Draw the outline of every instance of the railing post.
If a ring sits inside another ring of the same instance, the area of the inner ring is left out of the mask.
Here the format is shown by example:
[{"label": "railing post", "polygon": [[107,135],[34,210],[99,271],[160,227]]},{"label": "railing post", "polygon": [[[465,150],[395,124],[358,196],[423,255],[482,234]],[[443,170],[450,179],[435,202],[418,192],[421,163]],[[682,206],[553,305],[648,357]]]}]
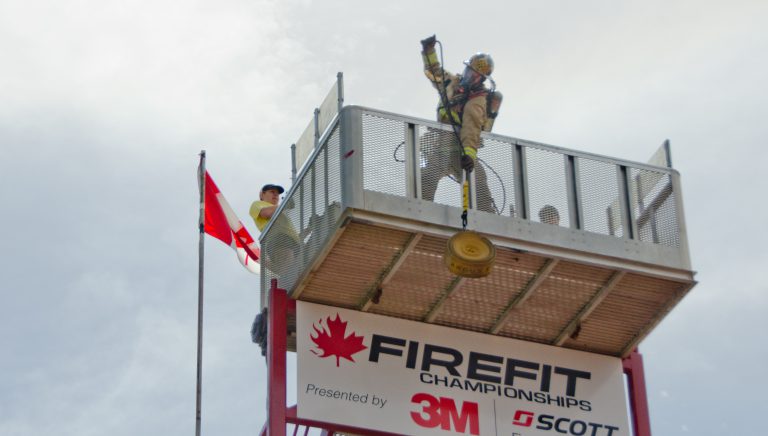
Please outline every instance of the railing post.
[{"label": "railing post", "polygon": [[664,144],[663,142],[663,147],[665,151],[666,165],[669,169],[673,167],[672,163],[671,150],[671,145],[669,139],[665,139]]},{"label": "railing post", "polygon": [[344,95],[343,76],[343,72],[337,72],[337,101],[338,105],[337,112],[340,114],[343,108],[344,100]]},{"label": "railing post", "polygon": [[267,400],[268,414],[267,435],[272,436],[286,436],[286,364],[287,342],[287,319],[288,299],[286,290],[277,288],[277,279],[272,279],[269,298],[268,321],[267,356],[268,372],[268,396]]},{"label": "railing post", "polygon": [[354,106],[346,106],[340,114],[341,170],[342,198],[342,210],[351,207],[363,207],[363,192],[364,188],[363,159],[364,150],[363,143],[362,118],[362,109]]},{"label": "railing post", "polygon": [[617,178],[619,190],[620,209],[621,213],[622,227],[624,228],[623,237],[627,239],[637,239],[637,232],[634,214],[634,210],[631,199],[632,197],[630,188],[631,184],[628,168],[624,165],[618,165]]},{"label": "railing post", "polygon": [[405,160],[406,178],[406,196],[409,198],[421,198],[420,167],[419,163],[420,154],[417,146],[418,140],[416,131],[417,131],[416,125],[412,123],[405,123],[405,130],[404,153]]},{"label": "railing post", "polygon": [[580,177],[579,172],[578,160],[573,156],[564,154],[565,163],[567,195],[569,214],[570,228],[575,229],[583,229],[583,220],[581,190],[578,182]]},{"label": "railing post", "polygon": [[[326,145],[322,152],[323,156],[323,176],[322,180],[323,184],[323,206],[324,212],[330,204],[329,177],[330,177],[329,172],[329,147]],[[326,138],[326,144],[328,140]]]},{"label": "railing post", "polygon": [[315,107],[314,112],[313,118],[314,128],[314,147],[315,149],[319,147],[319,140],[320,136],[319,125],[319,121],[320,109]]},{"label": "railing post", "polygon": [[515,213],[518,218],[529,219],[530,215],[528,196],[528,189],[526,163],[526,148],[516,142],[515,143],[513,158],[515,182]]}]

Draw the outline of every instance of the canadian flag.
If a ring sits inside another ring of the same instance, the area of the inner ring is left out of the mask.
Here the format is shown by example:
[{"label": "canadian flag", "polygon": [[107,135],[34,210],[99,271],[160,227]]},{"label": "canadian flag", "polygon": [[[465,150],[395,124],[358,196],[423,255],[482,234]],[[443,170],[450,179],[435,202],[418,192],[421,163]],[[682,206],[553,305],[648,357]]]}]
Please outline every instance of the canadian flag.
[{"label": "canadian flag", "polygon": [[258,274],[260,270],[259,262],[260,251],[254,240],[245,228],[213,181],[206,170],[205,178],[204,223],[204,232],[220,240],[234,249],[240,262],[250,271]]}]

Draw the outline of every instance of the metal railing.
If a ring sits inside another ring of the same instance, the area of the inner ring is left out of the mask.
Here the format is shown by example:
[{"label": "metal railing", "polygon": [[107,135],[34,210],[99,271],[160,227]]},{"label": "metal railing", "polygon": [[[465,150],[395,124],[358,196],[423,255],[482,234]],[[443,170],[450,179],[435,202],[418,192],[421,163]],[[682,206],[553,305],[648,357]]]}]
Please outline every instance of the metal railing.
[{"label": "metal railing", "polygon": [[[290,291],[323,248],[347,208],[368,210],[380,206],[382,197],[391,200],[389,207],[401,200],[422,204],[433,203],[460,209],[461,201],[457,153],[451,153],[454,140],[450,125],[354,106],[347,106],[330,123],[277,213],[260,238],[264,260],[262,290],[273,277],[279,277],[281,286]],[[679,175],[675,169],[627,161],[500,135],[484,133],[476,167],[471,176],[471,215],[486,222],[494,216],[552,225],[563,229],[659,247],[674,251],[685,267],[689,262]],[[395,215],[406,215],[395,207],[390,210]],[[460,221],[447,223],[459,227]]]}]

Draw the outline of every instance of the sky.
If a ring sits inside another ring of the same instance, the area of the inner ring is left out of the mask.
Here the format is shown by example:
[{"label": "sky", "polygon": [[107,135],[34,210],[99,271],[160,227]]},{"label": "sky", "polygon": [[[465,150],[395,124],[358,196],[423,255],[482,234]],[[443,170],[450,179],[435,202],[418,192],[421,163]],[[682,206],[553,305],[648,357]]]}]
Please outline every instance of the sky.
[{"label": "sky", "polygon": [[[258,234],[247,210],[265,182],[290,185],[290,144],[296,141],[340,70],[344,73],[346,102],[425,119],[433,117],[436,95],[422,74],[419,40],[435,33],[443,45],[446,67],[455,70],[475,51],[491,52],[496,63],[495,80],[505,99],[494,128],[496,133],[644,163],[665,139],[671,140],[673,165],[681,174],[691,258],[699,283],[642,344],[652,427],[654,435],[759,435],[768,409],[765,338],[768,297],[765,181],[768,96],[767,1],[657,0],[518,0],[475,2],[447,1],[171,0],[0,0],[0,148],[2,152],[0,297],[0,435],[188,435],[194,433],[198,248],[196,167],[201,149],[207,150],[207,169],[252,234]],[[266,369],[259,348],[250,342],[249,329],[259,305],[259,278],[241,267],[230,248],[210,238],[206,241],[203,391],[203,434],[251,435],[265,423]]]}]

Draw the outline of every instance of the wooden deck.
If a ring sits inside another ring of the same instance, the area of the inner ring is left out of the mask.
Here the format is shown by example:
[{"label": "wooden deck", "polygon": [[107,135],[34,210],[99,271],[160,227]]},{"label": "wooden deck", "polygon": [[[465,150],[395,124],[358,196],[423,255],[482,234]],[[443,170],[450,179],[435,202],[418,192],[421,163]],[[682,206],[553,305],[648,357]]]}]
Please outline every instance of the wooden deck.
[{"label": "wooden deck", "polygon": [[695,281],[652,276],[642,270],[601,266],[514,248],[514,242],[492,239],[497,246],[497,259],[492,274],[482,279],[467,279],[453,276],[443,263],[442,256],[448,236],[405,230],[352,218],[340,229],[316,264],[294,290],[291,297],[304,301],[365,311],[372,313],[615,356],[627,356],[694,285]]}]

